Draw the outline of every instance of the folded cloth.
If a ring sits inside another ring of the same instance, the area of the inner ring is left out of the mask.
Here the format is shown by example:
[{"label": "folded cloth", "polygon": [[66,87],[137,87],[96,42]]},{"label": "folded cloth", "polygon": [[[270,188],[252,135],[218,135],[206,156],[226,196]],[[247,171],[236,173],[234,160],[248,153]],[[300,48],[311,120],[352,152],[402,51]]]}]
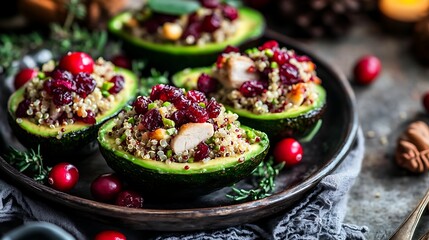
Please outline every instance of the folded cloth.
[{"label": "folded cloth", "polygon": [[[368,231],[368,228],[343,223],[347,208],[348,193],[360,171],[362,161],[364,153],[364,138],[361,130],[359,130],[356,145],[340,165],[330,174],[324,177],[318,185],[299,204],[285,212],[280,216],[276,217],[263,226],[255,224],[248,224],[217,230],[194,232],[161,234],[155,237],[156,240],[199,239],[215,240],[220,239],[304,239],[308,240],[315,239],[365,239],[364,233]],[[18,219],[24,221],[44,221],[53,223],[63,228],[74,235],[78,239],[89,239],[83,233],[87,227],[84,223],[79,223],[43,204],[24,195],[18,190],[0,179],[0,223]],[[139,232],[132,232],[131,235],[138,237]]]}]

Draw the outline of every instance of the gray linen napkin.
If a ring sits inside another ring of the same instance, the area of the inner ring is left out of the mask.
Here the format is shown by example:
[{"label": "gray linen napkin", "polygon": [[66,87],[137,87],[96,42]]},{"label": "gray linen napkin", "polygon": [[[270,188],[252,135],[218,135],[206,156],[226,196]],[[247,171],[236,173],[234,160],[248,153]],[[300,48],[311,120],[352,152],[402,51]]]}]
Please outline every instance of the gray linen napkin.
[{"label": "gray linen napkin", "polygon": [[[154,238],[158,240],[193,239],[205,239],[209,240],[226,239],[244,239],[248,240],[255,239],[303,239],[307,240],[318,239],[365,239],[364,233],[368,231],[367,227],[344,224],[343,220],[346,213],[348,193],[360,170],[364,152],[364,138],[361,130],[359,130],[356,146],[334,172],[322,179],[315,189],[296,206],[286,212],[281,216],[271,220],[264,226],[259,226],[255,224],[249,224],[217,230],[185,233],[164,234]],[[0,223],[18,219],[24,222],[33,221],[44,221],[53,223],[63,228],[74,235],[78,239],[89,239],[84,236],[85,227],[64,215],[54,211],[46,205],[22,194],[19,190],[0,179]],[[139,236],[138,232],[132,232],[132,236]]]}]

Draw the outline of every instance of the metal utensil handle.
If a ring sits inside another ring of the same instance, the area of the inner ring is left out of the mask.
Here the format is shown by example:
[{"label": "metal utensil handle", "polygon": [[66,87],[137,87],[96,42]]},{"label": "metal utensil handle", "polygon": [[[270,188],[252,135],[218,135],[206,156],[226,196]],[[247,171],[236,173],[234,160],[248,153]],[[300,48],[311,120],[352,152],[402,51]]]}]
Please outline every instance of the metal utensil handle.
[{"label": "metal utensil handle", "polygon": [[415,230],[420,218],[426,207],[429,201],[429,191],[428,191],[420,202],[413,211],[397,230],[390,238],[390,240],[411,240],[413,236]]}]

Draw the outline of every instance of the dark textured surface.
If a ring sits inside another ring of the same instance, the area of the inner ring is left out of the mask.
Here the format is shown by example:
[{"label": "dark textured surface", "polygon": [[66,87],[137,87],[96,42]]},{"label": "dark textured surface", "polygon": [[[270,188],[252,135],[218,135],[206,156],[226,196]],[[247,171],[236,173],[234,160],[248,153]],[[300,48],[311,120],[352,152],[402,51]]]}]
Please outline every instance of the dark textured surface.
[{"label": "dark textured surface", "polygon": [[[305,42],[307,46],[323,59],[336,66],[350,77],[354,63],[359,57],[365,54],[374,54],[381,59],[383,68],[382,72],[379,78],[373,85],[364,87],[353,85],[357,98],[360,123],[366,136],[366,151],[361,173],[351,192],[345,222],[369,227],[370,231],[367,235],[368,239],[387,239],[403,221],[417,204],[429,188],[429,179],[428,174],[414,175],[403,170],[396,166],[393,157],[398,136],[405,127],[407,123],[416,119],[424,119],[428,117],[421,104],[421,95],[429,89],[429,69],[419,65],[413,58],[409,49],[411,41],[411,36],[394,36],[384,33],[379,24],[367,19],[360,19],[359,24],[346,36],[337,40],[313,40]],[[427,215],[420,223],[416,232],[418,236],[429,230]]]}]

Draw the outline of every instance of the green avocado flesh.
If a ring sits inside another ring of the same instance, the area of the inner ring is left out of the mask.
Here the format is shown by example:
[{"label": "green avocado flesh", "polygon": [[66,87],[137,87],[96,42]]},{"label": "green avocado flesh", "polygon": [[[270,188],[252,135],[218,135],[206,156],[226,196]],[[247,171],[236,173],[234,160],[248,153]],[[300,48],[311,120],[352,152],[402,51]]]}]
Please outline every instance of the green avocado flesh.
[{"label": "green avocado flesh", "polygon": [[[319,98],[315,101],[313,105],[307,106],[301,106],[279,113],[274,113],[256,114],[244,109],[236,109],[225,104],[226,109],[237,114],[241,123],[247,126],[257,129],[266,133],[271,137],[279,137],[292,136],[300,137],[305,135],[318,121],[321,117],[326,106],[326,91],[322,86],[318,85],[315,87],[319,94]],[[197,88],[197,82],[198,78],[201,73],[206,73],[210,75],[211,71],[211,67],[202,67],[200,68],[188,68],[174,74],[172,78],[173,84],[179,87],[185,88],[186,90],[195,89]]]},{"label": "green avocado flesh", "polygon": [[150,64],[161,70],[177,71],[186,67],[204,66],[214,62],[217,56],[226,46],[231,45],[237,46],[247,41],[258,37],[262,35],[265,27],[265,22],[263,16],[255,10],[243,7],[239,9],[239,25],[237,33],[226,41],[219,43],[209,43],[203,46],[192,45],[188,46],[180,45],[176,45],[172,43],[157,43],[145,40],[135,36],[123,29],[124,24],[132,17],[132,13],[126,12],[118,15],[109,21],[108,26],[108,30],[120,39],[124,41],[124,49],[132,56],[147,58]]},{"label": "green avocado flesh", "polygon": [[[93,125],[77,122],[71,125],[56,127],[58,128],[51,128],[48,126],[36,124],[23,117],[21,123],[17,123],[15,113],[18,105],[24,98],[24,87],[19,89],[10,96],[8,103],[8,118],[15,135],[24,146],[31,148],[35,148],[40,144],[41,151],[46,155],[63,155],[76,153],[83,154],[95,149],[91,145],[97,137],[97,132],[100,126],[107,120],[114,116],[135,97],[138,87],[138,79],[131,71],[116,67],[115,71],[119,74],[123,75],[125,80],[124,88],[117,94],[117,100],[108,111],[98,115],[96,118],[96,123]],[[61,138],[57,140],[58,131],[64,130]]]},{"label": "green avocado flesh", "polygon": [[[101,127],[98,136],[99,147],[108,165],[117,173],[127,179],[129,183],[146,192],[152,192],[158,195],[189,197],[208,193],[223,187],[229,186],[248,176],[259,164],[265,157],[268,151],[269,145],[269,141],[266,134],[243,126],[241,128],[254,131],[262,140],[258,143],[253,143],[249,152],[238,156],[218,158],[207,161],[209,162],[177,163],[173,162],[168,164],[164,162],[139,158],[127,152],[119,150],[115,147],[115,139],[111,138],[108,134],[115,125],[114,121],[110,120]],[[238,161],[244,156],[245,161]]]}]

